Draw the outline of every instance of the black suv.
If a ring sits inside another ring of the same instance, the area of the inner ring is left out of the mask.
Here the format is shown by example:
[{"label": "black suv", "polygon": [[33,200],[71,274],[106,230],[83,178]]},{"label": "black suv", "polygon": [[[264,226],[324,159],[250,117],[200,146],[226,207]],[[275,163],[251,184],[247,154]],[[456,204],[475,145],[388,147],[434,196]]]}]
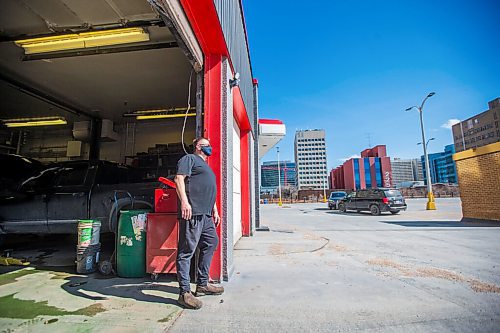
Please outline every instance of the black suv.
[{"label": "black suv", "polygon": [[363,189],[349,195],[339,203],[339,211],[344,212],[351,210],[360,212],[361,211],[370,211],[372,215],[380,215],[381,212],[389,212],[393,214],[397,214],[402,210],[406,210],[407,206],[403,197],[399,190],[383,188],[378,188],[374,189]]}]

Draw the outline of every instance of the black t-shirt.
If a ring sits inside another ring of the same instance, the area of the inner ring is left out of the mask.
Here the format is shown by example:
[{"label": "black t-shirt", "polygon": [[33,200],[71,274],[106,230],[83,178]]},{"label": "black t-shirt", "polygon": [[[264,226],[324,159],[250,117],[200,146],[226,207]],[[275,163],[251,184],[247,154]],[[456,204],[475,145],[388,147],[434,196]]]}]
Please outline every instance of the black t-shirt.
[{"label": "black t-shirt", "polygon": [[[186,175],[185,184],[187,197],[192,208],[192,215],[212,215],[213,208],[215,203],[217,187],[216,184],[216,178],[214,173],[202,157],[194,154],[189,154],[184,156],[178,161],[177,170],[177,175]],[[181,215],[181,210],[178,208],[179,216]]]}]

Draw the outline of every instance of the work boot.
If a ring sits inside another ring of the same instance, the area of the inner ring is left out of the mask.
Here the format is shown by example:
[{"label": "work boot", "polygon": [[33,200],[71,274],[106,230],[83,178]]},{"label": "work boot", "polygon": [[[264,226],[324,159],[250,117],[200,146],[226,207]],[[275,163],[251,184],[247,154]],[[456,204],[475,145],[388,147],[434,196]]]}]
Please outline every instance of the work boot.
[{"label": "work boot", "polygon": [[203,303],[198,299],[190,292],[186,292],[186,293],[180,295],[178,299],[178,303],[183,306],[189,309],[199,309],[201,308]]},{"label": "work boot", "polygon": [[203,286],[197,285],[195,293],[196,296],[213,295],[220,295],[224,292],[224,288],[221,286],[217,286],[209,283],[207,286]]}]

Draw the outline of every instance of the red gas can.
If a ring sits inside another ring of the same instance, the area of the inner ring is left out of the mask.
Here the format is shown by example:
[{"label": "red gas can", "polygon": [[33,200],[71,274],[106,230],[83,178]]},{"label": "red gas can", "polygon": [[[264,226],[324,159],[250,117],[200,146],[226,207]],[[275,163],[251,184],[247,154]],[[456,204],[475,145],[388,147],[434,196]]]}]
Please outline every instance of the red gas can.
[{"label": "red gas can", "polygon": [[177,194],[175,189],[169,189],[164,188],[160,189],[155,189],[155,213],[177,213]]},{"label": "red gas can", "polygon": [[176,187],[175,182],[169,179],[163,177],[159,177],[159,182],[163,184],[161,188],[155,190],[155,213],[172,213],[177,212],[177,194],[175,189]]},{"label": "red gas can", "polygon": [[147,217],[147,227],[146,258],[146,271],[151,274],[172,273],[176,273],[176,263],[178,239],[178,228],[177,213],[149,213]]}]

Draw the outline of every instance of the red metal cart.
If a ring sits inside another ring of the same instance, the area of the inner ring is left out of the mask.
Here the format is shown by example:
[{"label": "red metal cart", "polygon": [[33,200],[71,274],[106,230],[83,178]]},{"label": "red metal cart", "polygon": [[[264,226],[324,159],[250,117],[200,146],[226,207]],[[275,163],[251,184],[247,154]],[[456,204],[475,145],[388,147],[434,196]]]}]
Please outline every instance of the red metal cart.
[{"label": "red metal cart", "polygon": [[[177,202],[177,196],[175,188],[175,183],[162,177],[159,180],[165,185],[163,188],[155,190],[155,213],[149,213],[147,222],[146,263],[146,272],[152,274],[153,279],[157,278],[158,274],[171,273],[176,273],[176,264],[178,237]],[[169,189],[167,186],[174,187]]]}]

